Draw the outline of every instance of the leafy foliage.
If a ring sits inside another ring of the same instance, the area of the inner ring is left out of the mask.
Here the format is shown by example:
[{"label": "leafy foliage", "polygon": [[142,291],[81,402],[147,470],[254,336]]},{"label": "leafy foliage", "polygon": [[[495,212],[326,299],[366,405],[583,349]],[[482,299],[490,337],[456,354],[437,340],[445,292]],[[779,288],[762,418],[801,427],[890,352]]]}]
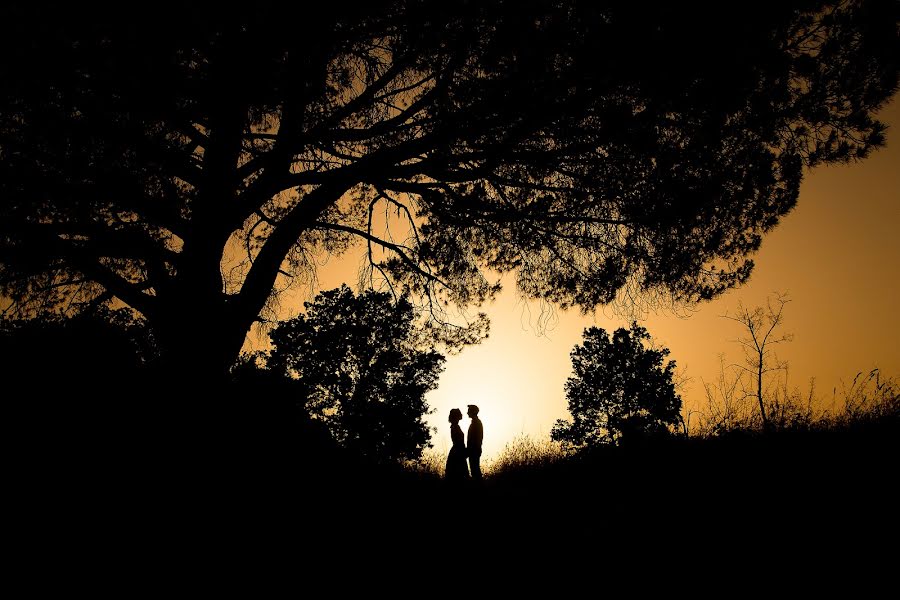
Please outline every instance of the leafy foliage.
[{"label": "leafy foliage", "polygon": [[680,423],[681,398],[676,392],[673,380],[675,361],[664,362],[669,353],[668,349],[654,349],[645,344],[651,339],[646,329],[633,323],[630,329],[619,328],[610,336],[603,328],[592,327],[585,330],[582,344],[575,347],[571,354],[574,374],[566,381],[566,394],[572,422],[558,420],[551,433],[552,439],[577,446],[594,446],[620,442],[643,437],[664,435]]},{"label": "leafy foliage", "polygon": [[311,415],[325,422],[338,442],[371,458],[382,460],[418,459],[424,448],[430,447],[430,431],[422,419],[430,412],[424,395],[436,387],[438,376],[443,369],[444,357],[436,351],[422,349],[422,333],[414,324],[415,313],[411,304],[403,298],[394,304],[389,294],[369,291],[356,295],[346,286],[320,293],[312,303],[306,303],[306,313],[280,324],[271,334],[274,347],[268,361],[269,369],[297,378],[303,403]]},{"label": "leafy foliage", "polygon": [[0,291],[18,314],[118,299],[143,314],[158,336],[161,350],[175,367],[202,359],[221,371],[237,356],[249,327],[261,315],[276,317],[277,290],[312,277],[320,255],[344,252],[355,239],[368,244],[368,282],[410,292],[438,317],[443,304],[477,305],[498,291],[488,273],[513,273],[522,295],[589,310],[601,304],[663,294],[687,301],[709,298],[746,280],[762,238],[796,202],[803,167],[862,158],[884,143],[884,126],[872,117],[897,88],[897,3],[883,0],[771,0],[757,3],[575,2],[565,0],[456,2],[407,0],[308,6],[261,1],[252,10],[211,13],[196,5],[179,12],[133,15],[78,5],[49,14],[43,6],[14,3],[6,18],[20,24],[0,40],[0,249]]}]

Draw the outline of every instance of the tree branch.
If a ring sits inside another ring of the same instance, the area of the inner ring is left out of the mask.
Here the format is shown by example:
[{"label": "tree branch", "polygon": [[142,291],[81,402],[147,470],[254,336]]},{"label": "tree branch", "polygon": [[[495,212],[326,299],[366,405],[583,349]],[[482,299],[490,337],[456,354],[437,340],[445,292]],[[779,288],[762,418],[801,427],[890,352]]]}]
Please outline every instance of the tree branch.
[{"label": "tree branch", "polygon": [[386,241],[365,231],[342,225],[322,222],[317,222],[313,224],[316,228],[347,232],[360,237],[370,242],[375,243],[396,253],[401,259],[406,264],[416,272],[430,281],[436,282],[445,287],[450,288],[448,284],[433,274],[425,270],[404,251],[412,250],[405,246]]},{"label": "tree branch", "polygon": [[316,222],[320,214],[340,198],[354,183],[335,181],[327,185],[322,185],[309,193],[292,209],[280,221],[266,240],[249,270],[239,293],[233,297],[233,302],[238,318],[249,325],[263,307],[273,287],[283,261],[302,233]]},{"label": "tree branch", "polygon": [[124,302],[142,313],[146,317],[151,318],[155,309],[153,297],[143,293],[140,285],[129,282],[104,265],[92,260],[76,257],[76,267],[93,280],[101,285]]}]

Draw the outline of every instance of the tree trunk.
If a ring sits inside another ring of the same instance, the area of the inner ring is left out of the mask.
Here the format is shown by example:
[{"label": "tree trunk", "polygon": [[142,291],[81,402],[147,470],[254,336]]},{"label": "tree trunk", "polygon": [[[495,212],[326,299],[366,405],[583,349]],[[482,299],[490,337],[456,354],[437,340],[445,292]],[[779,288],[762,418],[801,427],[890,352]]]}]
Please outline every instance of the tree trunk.
[{"label": "tree trunk", "polygon": [[218,239],[207,236],[198,236],[185,245],[177,278],[160,298],[162,308],[156,319],[156,330],[159,339],[164,375],[170,375],[181,384],[211,385],[222,381],[238,356],[249,326],[244,326],[228,306],[220,271],[220,264],[227,238],[223,233]]},{"label": "tree trunk", "polygon": [[766,413],[763,397],[763,368],[764,364],[763,362],[764,356],[762,352],[759,352],[758,358],[757,381],[757,397],[761,415],[763,431],[768,432],[770,427]]},{"label": "tree trunk", "polygon": [[219,382],[224,379],[239,354],[246,332],[224,309],[225,305],[221,302],[174,306],[160,320],[158,331],[163,368],[183,383],[193,382],[199,384]]}]

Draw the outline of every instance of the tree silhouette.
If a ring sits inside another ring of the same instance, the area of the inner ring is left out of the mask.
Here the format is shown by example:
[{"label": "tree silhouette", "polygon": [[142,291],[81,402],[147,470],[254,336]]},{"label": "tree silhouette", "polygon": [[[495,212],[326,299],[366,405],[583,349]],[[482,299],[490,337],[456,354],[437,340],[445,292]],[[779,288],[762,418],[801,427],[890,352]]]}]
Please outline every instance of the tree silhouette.
[{"label": "tree silhouette", "polygon": [[883,0],[766,2],[677,5],[667,2],[435,2],[377,1],[307,6],[261,2],[250,11],[210,13],[200,6],[140,16],[78,6],[49,10],[20,2],[7,9],[9,28],[0,45],[0,287],[6,313],[27,316],[53,308],[123,302],[148,319],[168,366],[207,376],[221,374],[234,361],[254,320],[273,316],[278,291],[314,275],[317,256],[342,252],[357,239],[368,247],[370,281],[424,299],[429,307],[479,304],[500,288],[484,274],[513,272],[521,295],[588,309],[636,295],[670,294],[687,301],[709,298],[747,279],[762,235],[794,206],[804,166],[861,158],[883,143],[883,126],[871,117],[897,86],[897,4]]},{"label": "tree silhouette", "polygon": [[735,315],[726,314],[722,316],[741,325],[744,335],[735,341],[741,346],[744,356],[744,363],[733,366],[751,378],[751,383],[747,385],[742,376],[735,380],[741,384],[744,398],[752,397],[756,400],[764,432],[770,430],[771,425],[766,405],[771,403],[764,385],[766,375],[775,371],[786,371],[788,363],[778,360],[773,347],[793,339],[791,334],[778,331],[784,322],[784,309],[790,301],[786,294],[775,294],[774,298],[767,298],[766,308],[760,306],[750,309],[740,303]]},{"label": "tree silhouette", "polygon": [[673,380],[675,361],[663,362],[670,350],[647,347],[650,336],[646,329],[633,322],[630,329],[619,328],[610,336],[603,328],[591,327],[584,331],[582,344],[575,347],[571,354],[574,374],[566,381],[566,395],[572,422],[558,420],[551,432],[552,439],[577,446],[595,446],[664,435],[680,423],[681,399],[676,392]]},{"label": "tree silhouette", "polygon": [[430,446],[430,430],[422,419],[430,412],[424,395],[437,386],[437,379],[443,368],[444,357],[436,351],[420,348],[430,338],[414,324],[415,312],[412,305],[403,298],[394,304],[389,294],[369,291],[356,296],[348,286],[320,293],[312,303],[306,303],[306,313],[278,325],[271,334],[273,346],[268,362],[269,369],[298,379],[302,403],[310,414],[326,423],[339,443],[373,459],[382,460],[418,459],[424,448]]}]

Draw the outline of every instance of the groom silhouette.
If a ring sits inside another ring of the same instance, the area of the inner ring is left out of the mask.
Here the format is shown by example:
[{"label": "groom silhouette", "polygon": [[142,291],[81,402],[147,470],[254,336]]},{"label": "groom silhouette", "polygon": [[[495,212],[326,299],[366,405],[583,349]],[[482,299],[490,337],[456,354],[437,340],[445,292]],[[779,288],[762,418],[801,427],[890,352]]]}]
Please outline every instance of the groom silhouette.
[{"label": "groom silhouette", "polygon": [[468,459],[472,478],[476,481],[482,481],[482,476],[480,465],[480,459],[482,451],[483,431],[482,421],[478,418],[479,408],[475,405],[468,405],[467,415],[472,419],[468,430],[466,443]]}]

